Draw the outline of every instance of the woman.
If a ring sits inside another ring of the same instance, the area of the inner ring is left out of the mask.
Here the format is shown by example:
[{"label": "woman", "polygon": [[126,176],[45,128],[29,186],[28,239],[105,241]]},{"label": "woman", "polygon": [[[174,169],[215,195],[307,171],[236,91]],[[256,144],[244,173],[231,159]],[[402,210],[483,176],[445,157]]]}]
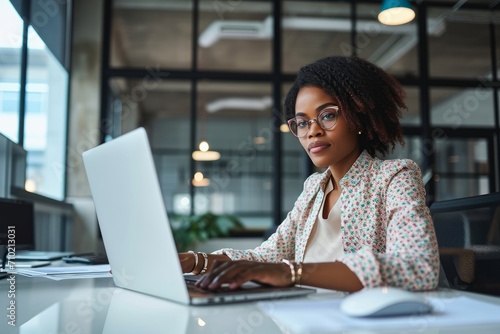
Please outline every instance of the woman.
[{"label": "woman", "polygon": [[250,280],[275,286],[299,284],[353,292],[365,287],[386,286],[397,286],[412,290],[426,290],[435,288],[438,282],[439,264],[438,247],[430,214],[425,202],[425,192],[420,171],[416,163],[410,160],[379,160],[375,155],[383,156],[394,150],[397,143],[404,144],[400,123],[401,109],[406,108],[404,91],[397,81],[375,65],[357,57],[328,57],[301,68],[296,79],[285,100],[285,112],[291,132],[296,136],[316,167],[328,167],[325,172],[312,174],[305,182],[303,190],[292,210],[271,237],[260,246],[252,250],[223,249],[212,254],[188,252],[179,255],[184,272],[205,274],[197,283],[201,288],[216,289],[227,282],[233,289]]}]

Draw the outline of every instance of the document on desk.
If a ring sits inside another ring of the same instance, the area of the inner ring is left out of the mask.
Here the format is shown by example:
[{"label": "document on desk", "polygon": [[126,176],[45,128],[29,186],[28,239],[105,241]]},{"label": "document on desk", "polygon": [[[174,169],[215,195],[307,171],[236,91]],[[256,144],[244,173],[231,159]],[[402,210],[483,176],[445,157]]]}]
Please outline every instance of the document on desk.
[{"label": "document on desk", "polygon": [[9,272],[30,277],[42,277],[54,280],[89,278],[93,278],[112,277],[109,264],[103,265],[94,265],[74,266],[52,267],[35,268],[25,269],[17,269]]},{"label": "document on desk", "polygon": [[259,307],[271,317],[283,329],[297,333],[342,331],[356,329],[385,328],[389,329],[404,328],[408,330],[422,330],[435,327],[451,327],[469,325],[500,325],[500,305],[480,301],[464,296],[450,298],[428,297],[429,302],[433,305],[434,309],[432,314],[376,318],[356,318],[345,315],[340,311],[341,299],[282,301],[268,301],[258,303]]}]

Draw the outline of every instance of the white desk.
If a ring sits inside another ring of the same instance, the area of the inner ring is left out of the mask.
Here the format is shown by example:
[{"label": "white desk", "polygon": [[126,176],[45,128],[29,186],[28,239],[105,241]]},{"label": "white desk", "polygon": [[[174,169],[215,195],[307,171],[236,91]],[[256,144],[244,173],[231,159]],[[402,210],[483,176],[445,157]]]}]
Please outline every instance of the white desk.
[{"label": "white desk", "polygon": [[[15,288],[16,298],[16,327],[8,326],[7,321],[8,294],[9,286],[5,279],[0,281],[0,333],[23,333],[66,334],[107,333],[115,334],[130,333],[178,333],[182,334],[203,333],[240,333],[244,334],[257,333],[284,333],[278,325],[254,303],[233,304],[221,306],[207,306],[189,307],[152,297],[121,289],[115,287],[112,279],[107,278],[54,281],[43,278],[30,278],[17,276]],[[459,326],[447,328],[406,328],[402,330],[382,331],[375,329],[369,333],[470,333],[478,334],[488,333],[500,333],[500,326],[482,325],[469,327]],[[446,299],[461,294],[500,305],[500,298],[459,292],[452,290],[442,290],[426,294]],[[343,294],[332,292],[322,294],[320,293],[303,298],[342,298]]]}]

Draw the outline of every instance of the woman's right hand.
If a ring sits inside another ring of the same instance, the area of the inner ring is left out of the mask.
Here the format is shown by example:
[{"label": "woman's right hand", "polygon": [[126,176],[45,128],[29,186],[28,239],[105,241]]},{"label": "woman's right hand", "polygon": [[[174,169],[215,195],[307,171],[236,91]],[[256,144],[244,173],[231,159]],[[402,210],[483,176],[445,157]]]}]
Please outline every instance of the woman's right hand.
[{"label": "woman's right hand", "polygon": [[195,263],[195,259],[192,253],[180,253],[178,254],[183,273],[191,273],[194,269]]}]

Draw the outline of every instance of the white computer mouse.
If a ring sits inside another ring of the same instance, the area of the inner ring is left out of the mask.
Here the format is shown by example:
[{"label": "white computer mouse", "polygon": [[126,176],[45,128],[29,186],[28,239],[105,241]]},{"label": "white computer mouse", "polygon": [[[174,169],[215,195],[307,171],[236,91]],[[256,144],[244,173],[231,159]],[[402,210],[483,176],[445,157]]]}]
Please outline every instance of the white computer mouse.
[{"label": "white computer mouse", "polygon": [[395,316],[423,314],[428,313],[432,311],[432,307],[422,295],[399,288],[393,287],[381,287],[377,288],[366,288],[360,291],[347,296],[341,303],[340,307],[341,311],[350,316],[359,317],[372,317]]}]

